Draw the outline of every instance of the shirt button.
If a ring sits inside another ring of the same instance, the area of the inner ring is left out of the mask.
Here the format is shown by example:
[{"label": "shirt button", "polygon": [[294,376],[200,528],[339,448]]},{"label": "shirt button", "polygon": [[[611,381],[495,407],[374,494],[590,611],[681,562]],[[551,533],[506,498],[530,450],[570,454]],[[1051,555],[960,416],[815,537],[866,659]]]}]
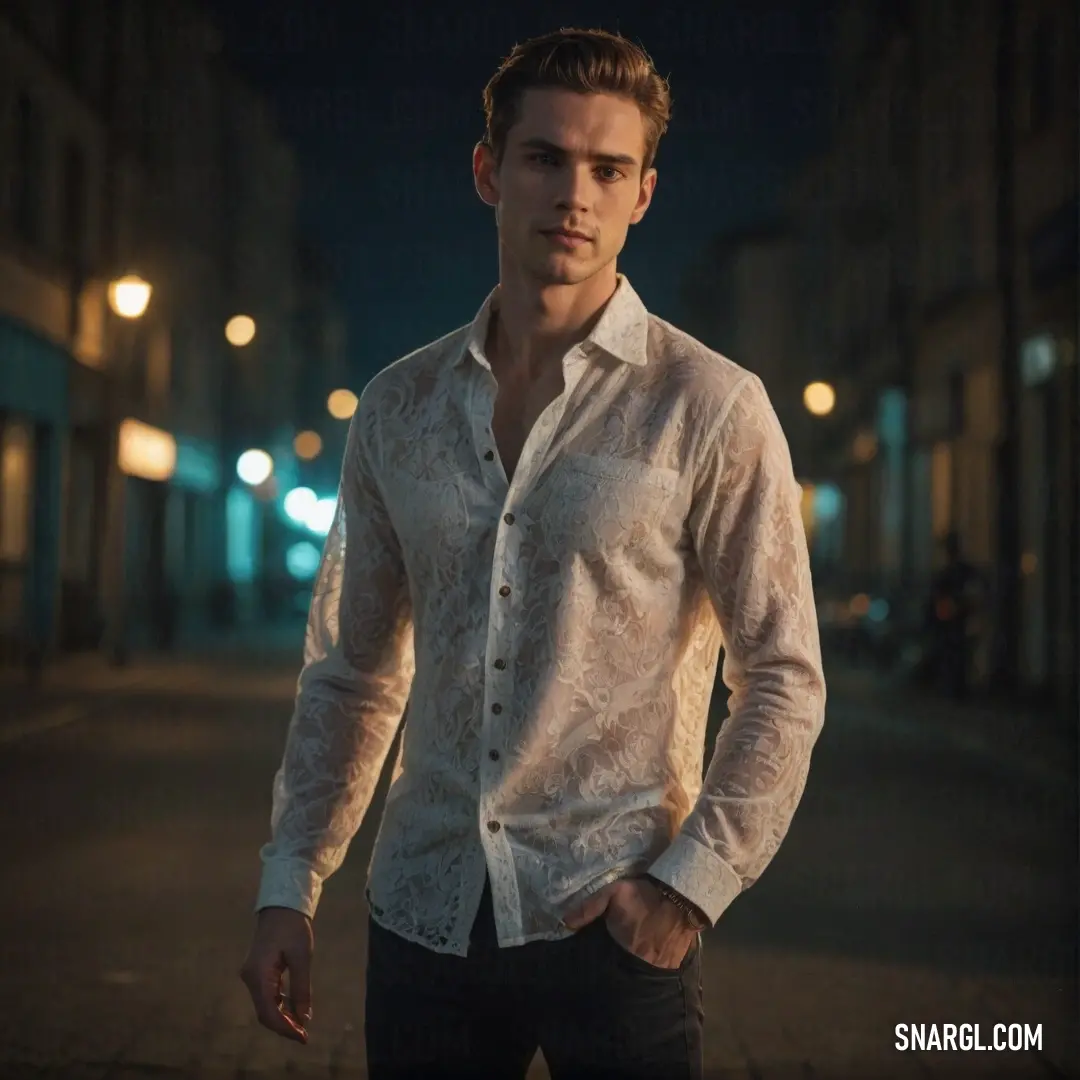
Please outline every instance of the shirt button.
[{"label": "shirt button", "polygon": [[506,597],[510,595],[511,591],[510,587],[507,585],[503,585],[499,590],[499,596]]},{"label": "shirt button", "polygon": [[511,513],[507,513],[504,517],[504,522],[509,526],[513,525],[515,521],[515,516]]},{"label": "shirt button", "polygon": [[506,664],[504,660],[499,658],[494,661],[494,667],[498,670],[503,670],[506,668]]},{"label": "shirt button", "polygon": [[494,703],[492,706],[492,713],[498,715],[502,713],[503,709],[500,703]]},{"label": "shirt button", "polygon": [[494,453],[492,450],[488,450],[484,455],[485,460],[490,462],[490,461],[494,460]]},{"label": "shirt button", "polygon": [[500,755],[498,751],[494,749],[490,749],[488,757],[493,761],[498,761]]},{"label": "shirt button", "polygon": [[489,831],[493,833],[497,833],[500,829],[500,823],[497,821],[489,821],[487,824]]}]

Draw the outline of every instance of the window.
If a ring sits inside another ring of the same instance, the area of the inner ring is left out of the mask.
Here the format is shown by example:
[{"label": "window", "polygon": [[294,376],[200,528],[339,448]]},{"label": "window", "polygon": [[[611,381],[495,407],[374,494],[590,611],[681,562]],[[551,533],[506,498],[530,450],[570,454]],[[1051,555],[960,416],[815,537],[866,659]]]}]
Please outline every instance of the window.
[{"label": "window", "polygon": [[247,583],[253,579],[256,567],[256,552],[258,540],[254,500],[250,493],[238,487],[231,487],[226,497],[226,561],[228,577],[234,583]]},{"label": "window", "polygon": [[44,240],[44,207],[43,202],[45,163],[45,148],[43,120],[39,106],[24,92],[18,98],[16,124],[15,221],[18,238],[29,247],[42,247]]},{"label": "window", "polygon": [[82,271],[86,263],[86,230],[87,220],[86,209],[87,197],[86,156],[81,146],[76,141],[69,141],[65,147],[64,162],[64,193],[63,254],[67,265],[77,272]]},{"label": "window", "polygon": [[1056,56],[1053,20],[1049,17],[1042,17],[1034,30],[1030,58],[1030,78],[1029,83],[1030,105],[1030,127],[1033,134],[1045,130],[1053,120],[1055,109],[1055,68]]},{"label": "window", "polygon": [[31,543],[31,521],[34,435],[31,426],[27,422],[7,421],[0,430],[0,561],[23,562],[29,558]]},{"label": "window", "polygon": [[943,537],[953,525],[953,474],[952,445],[947,442],[939,442],[932,447],[930,466],[931,520],[932,535],[936,538]]}]

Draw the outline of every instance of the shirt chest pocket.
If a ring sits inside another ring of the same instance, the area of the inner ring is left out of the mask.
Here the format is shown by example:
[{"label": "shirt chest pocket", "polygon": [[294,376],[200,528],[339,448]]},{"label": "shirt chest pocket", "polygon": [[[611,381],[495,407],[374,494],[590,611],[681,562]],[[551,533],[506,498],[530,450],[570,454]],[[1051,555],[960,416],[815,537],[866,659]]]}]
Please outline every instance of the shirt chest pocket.
[{"label": "shirt chest pocket", "polygon": [[581,551],[610,551],[642,546],[653,534],[671,505],[678,486],[679,474],[676,470],[657,468],[635,461],[579,454],[568,454],[559,459],[553,467],[544,486],[545,497],[539,517],[548,543],[552,547]]},{"label": "shirt chest pocket", "polygon": [[390,474],[393,523],[401,539],[410,546],[420,549],[432,544],[432,550],[454,545],[455,541],[463,540],[469,529],[470,518],[466,485],[469,477],[464,472],[437,478],[419,478],[406,471],[392,470]]}]

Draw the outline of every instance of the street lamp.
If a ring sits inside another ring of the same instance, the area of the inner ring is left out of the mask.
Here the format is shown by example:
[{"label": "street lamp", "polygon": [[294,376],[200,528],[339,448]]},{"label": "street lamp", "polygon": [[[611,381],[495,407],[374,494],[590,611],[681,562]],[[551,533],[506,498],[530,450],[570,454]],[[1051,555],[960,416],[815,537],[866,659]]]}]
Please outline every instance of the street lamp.
[{"label": "street lamp", "polygon": [[310,430],[298,432],[294,440],[294,451],[300,460],[309,461],[314,460],[320,453],[322,449],[322,440],[318,433]]},{"label": "street lamp", "polygon": [[328,396],[327,405],[328,411],[333,418],[340,420],[348,420],[353,416],[358,402],[356,395],[348,389],[336,389]]},{"label": "street lamp", "polygon": [[108,287],[108,302],[114,313],[123,318],[130,320],[138,319],[144,314],[152,294],[152,286],[136,274],[128,274],[111,282]]},{"label": "street lamp", "polygon": [[803,398],[804,406],[812,415],[822,417],[830,414],[835,407],[836,395],[834,388],[828,383],[818,381],[808,384],[804,391]]},{"label": "street lamp", "polygon": [[254,339],[256,331],[256,324],[250,316],[239,314],[232,317],[225,326],[225,336],[229,343],[237,347],[243,347],[247,345]]},{"label": "street lamp", "polygon": [[259,449],[249,449],[239,456],[236,469],[239,479],[251,487],[258,487],[267,481],[273,473],[273,459],[266,451]]},{"label": "street lamp", "polygon": [[[114,382],[108,408],[110,451],[107,470],[106,536],[107,542],[104,555],[107,571],[105,589],[106,643],[112,664],[119,667],[127,662],[127,592],[126,586],[127,480],[121,459],[126,453],[130,456],[132,428],[123,426],[126,397],[126,380],[135,359],[134,339],[131,326],[122,335],[122,356],[113,356]],[[137,274],[129,273],[110,282],[107,291],[108,303],[114,314],[132,324],[144,315],[152,294],[152,286]]]}]

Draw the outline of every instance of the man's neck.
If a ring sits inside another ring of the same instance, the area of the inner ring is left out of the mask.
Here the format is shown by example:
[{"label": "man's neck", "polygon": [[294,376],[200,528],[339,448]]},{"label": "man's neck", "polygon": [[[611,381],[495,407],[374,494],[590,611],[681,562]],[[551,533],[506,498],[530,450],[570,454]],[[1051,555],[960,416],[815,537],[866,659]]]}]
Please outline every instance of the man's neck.
[{"label": "man's neck", "polygon": [[489,360],[493,367],[517,381],[533,383],[545,378],[553,364],[558,364],[569,349],[589,335],[618,284],[613,264],[579,285],[547,286],[537,287],[535,282],[523,280],[517,273],[501,272],[493,329],[489,337]]}]

